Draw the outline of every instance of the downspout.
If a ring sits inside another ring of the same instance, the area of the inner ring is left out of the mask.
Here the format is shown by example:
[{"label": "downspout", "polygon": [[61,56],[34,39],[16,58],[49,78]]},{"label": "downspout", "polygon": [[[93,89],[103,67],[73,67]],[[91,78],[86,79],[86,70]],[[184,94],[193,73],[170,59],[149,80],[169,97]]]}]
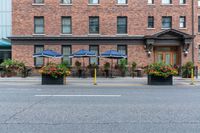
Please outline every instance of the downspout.
[{"label": "downspout", "polygon": [[[194,28],[194,23],[195,21],[194,18],[195,20],[194,15],[194,0],[192,0],[192,36],[194,37],[195,33]],[[195,49],[194,42],[195,44],[194,39],[194,38],[192,40],[192,62],[195,63],[195,58],[194,55],[195,57],[194,53]]]}]

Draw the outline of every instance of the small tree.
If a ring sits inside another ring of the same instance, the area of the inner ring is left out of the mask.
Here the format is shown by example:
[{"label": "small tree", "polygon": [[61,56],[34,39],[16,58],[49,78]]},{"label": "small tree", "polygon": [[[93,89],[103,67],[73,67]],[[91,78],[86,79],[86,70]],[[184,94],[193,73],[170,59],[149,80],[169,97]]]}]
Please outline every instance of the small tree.
[{"label": "small tree", "polygon": [[124,77],[125,76],[128,69],[127,64],[127,60],[125,59],[121,59],[119,63],[119,68],[121,72],[121,75]]},{"label": "small tree", "polygon": [[137,63],[136,62],[132,62],[131,73],[132,71],[132,77],[135,77],[135,70],[137,66]]}]

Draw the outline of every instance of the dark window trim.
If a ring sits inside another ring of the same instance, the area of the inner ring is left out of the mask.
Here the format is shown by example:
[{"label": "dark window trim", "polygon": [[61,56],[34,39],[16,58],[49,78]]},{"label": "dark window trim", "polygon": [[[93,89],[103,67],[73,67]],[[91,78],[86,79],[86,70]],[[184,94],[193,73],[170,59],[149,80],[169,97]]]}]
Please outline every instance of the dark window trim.
[{"label": "dark window trim", "polygon": [[[148,16],[148,28],[154,28],[154,16]],[[153,21],[150,21],[151,20]]]},{"label": "dark window trim", "polygon": [[[65,46],[70,47],[70,56],[72,53],[72,45],[70,44],[65,44],[61,46],[61,52],[63,56],[63,47],[67,47]],[[72,58],[70,58],[70,62],[69,62],[71,66],[72,64]],[[63,63],[63,59],[62,57],[62,61]]]},{"label": "dark window trim", "polygon": [[179,20],[179,24],[182,22],[180,21],[182,17],[183,19],[184,17],[184,23],[183,27],[178,26],[181,28],[186,28],[187,23],[186,20],[186,16],[180,16]]},{"label": "dark window trim", "polygon": [[[117,34],[128,34],[128,17],[126,16],[117,16]],[[118,29],[118,20],[119,18],[123,18],[126,19],[126,29],[125,33],[120,33]]]},{"label": "dark window trim", "polygon": [[[35,57],[34,60],[34,65],[36,68],[40,68],[45,65],[44,64],[45,63],[44,60],[45,62],[44,57],[43,59],[43,65],[41,66],[37,66],[36,63],[36,58],[38,57]],[[34,45],[34,53],[36,53],[36,46],[41,47],[42,47],[44,51],[44,45]]]},{"label": "dark window trim", "polygon": [[[100,46],[98,45],[89,45],[89,51],[90,51],[92,46],[98,47],[98,55],[97,56],[99,56],[100,54],[100,48],[99,50]],[[98,64],[95,65],[100,65],[100,61],[98,57],[97,57],[97,62]],[[89,58],[89,64],[91,64],[91,58]]]},{"label": "dark window trim", "polygon": [[[172,27],[172,16],[162,16],[162,28],[167,28],[171,29]],[[163,27],[163,19],[166,18],[170,18],[171,22],[170,20],[170,27]]]},{"label": "dark window trim", "polygon": [[[100,32],[100,17],[98,16],[89,16],[89,27],[88,25],[89,29],[89,34],[99,34]],[[91,32],[90,29],[90,19],[92,18],[98,18],[98,32]]]}]

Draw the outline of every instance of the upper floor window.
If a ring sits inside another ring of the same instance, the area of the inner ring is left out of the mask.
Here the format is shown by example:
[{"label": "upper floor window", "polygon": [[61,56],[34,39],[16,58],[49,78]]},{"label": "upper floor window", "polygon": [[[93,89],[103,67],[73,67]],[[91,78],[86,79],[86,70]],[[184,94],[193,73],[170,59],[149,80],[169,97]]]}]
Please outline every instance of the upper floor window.
[{"label": "upper floor window", "polygon": [[162,4],[172,4],[172,0],[162,0]]},{"label": "upper floor window", "polygon": [[117,34],[127,34],[127,17],[117,17]]},{"label": "upper floor window", "polygon": [[148,16],[148,28],[154,28],[154,17],[152,16]]},{"label": "upper floor window", "polygon": [[34,0],[34,3],[37,4],[43,4],[44,2],[44,0]]},{"label": "upper floor window", "polygon": [[200,8],[200,0],[198,0],[198,5]]},{"label": "upper floor window", "polygon": [[186,0],[180,0],[180,4],[186,4]]},{"label": "upper floor window", "polygon": [[200,62],[200,44],[199,46],[198,53],[198,58]]},{"label": "upper floor window", "polygon": [[99,34],[99,17],[89,17],[89,33],[92,34]]},{"label": "upper floor window", "polygon": [[170,16],[166,16],[162,17],[162,28],[172,28],[172,17]]},{"label": "upper floor window", "polygon": [[72,28],[71,23],[71,17],[62,17],[62,33],[65,34],[71,34],[72,33],[72,29],[71,31]]},{"label": "upper floor window", "polygon": [[72,0],[60,0],[60,3],[63,4],[72,4]]},{"label": "upper floor window", "polygon": [[154,4],[154,0],[148,0],[148,4]]},{"label": "upper floor window", "polygon": [[186,28],[186,17],[184,16],[180,16],[180,28]]},{"label": "upper floor window", "polygon": [[117,0],[117,4],[127,4],[128,2],[128,0]]},{"label": "upper floor window", "polygon": [[89,4],[99,4],[99,0],[89,0]]},{"label": "upper floor window", "polygon": [[44,34],[44,17],[34,17],[34,33],[37,34]]}]

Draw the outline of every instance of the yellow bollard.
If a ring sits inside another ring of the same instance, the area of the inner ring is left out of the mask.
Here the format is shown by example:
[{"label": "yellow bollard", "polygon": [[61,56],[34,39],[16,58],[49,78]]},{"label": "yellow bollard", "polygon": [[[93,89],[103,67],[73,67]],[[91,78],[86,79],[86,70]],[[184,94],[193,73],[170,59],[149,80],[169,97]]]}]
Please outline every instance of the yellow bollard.
[{"label": "yellow bollard", "polygon": [[194,85],[194,72],[192,67],[191,72],[191,85]]},{"label": "yellow bollard", "polygon": [[96,78],[96,67],[94,70],[94,85],[97,85]]}]

